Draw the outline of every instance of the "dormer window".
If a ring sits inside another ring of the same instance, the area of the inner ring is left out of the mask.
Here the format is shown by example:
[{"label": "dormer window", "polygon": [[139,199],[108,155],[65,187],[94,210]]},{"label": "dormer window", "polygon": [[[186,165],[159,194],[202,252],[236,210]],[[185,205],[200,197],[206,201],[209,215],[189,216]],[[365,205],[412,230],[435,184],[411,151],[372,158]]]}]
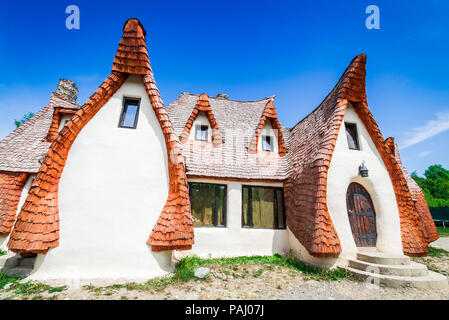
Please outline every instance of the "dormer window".
[{"label": "dormer window", "polygon": [[262,136],[262,150],[265,151],[269,152],[273,152],[273,140],[271,136]]},{"label": "dormer window", "polygon": [[200,141],[208,141],[208,129],[209,129],[208,125],[196,125],[195,140]]},{"label": "dormer window", "polygon": [[347,138],[348,144],[349,149],[354,150],[360,150],[360,147],[358,138],[357,127],[355,123],[345,123],[346,134]]},{"label": "dormer window", "polygon": [[122,111],[120,119],[119,127],[126,128],[130,128],[135,129],[137,126],[138,118],[140,103],[140,99],[132,98],[124,98]]}]

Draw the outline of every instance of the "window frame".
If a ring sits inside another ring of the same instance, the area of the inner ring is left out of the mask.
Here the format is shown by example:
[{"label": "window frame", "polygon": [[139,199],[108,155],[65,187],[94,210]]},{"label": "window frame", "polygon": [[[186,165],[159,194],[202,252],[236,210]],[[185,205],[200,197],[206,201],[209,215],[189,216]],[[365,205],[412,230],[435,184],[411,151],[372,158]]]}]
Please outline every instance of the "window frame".
[{"label": "window frame", "polygon": [[[241,221],[241,227],[245,229],[266,230],[287,230],[285,207],[284,194],[284,187],[265,186],[251,185],[242,185],[242,192]],[[273,204],[274,210],[273,214],[275,219],[275,228],[264,228],[256,227],[249,225],[245,225],[244,220],[244,189],[248,187],[248,222],[252,221],[252,190],[250,193],[251,188],[259,188],[274,189],[274,199]],[[276,192],[278,189],[281,193],[282,209],[281,213],[283,218],[284,223],[284,227],[279,227],[279,213],[278,209]]]},{"label": "window frame", "polygon": [[[361,149],[361,147],[357,125],[356,123],[348,122],[344,122],[345,126],[346,139],[348,147],[351,150],[355,150],[360,151]],[[355,131],[355,140],[356,148],[352,148],[349,146],[349,142],[347,137],[348,133],[348,127],[351,128],[353,128]]]},{"label": "window frame", "polygon": [[[201,124],[195,124],[195,134],[194,139],[195,141],[199,141],[208,142],[209,140],[209,125],[199,123]],[[197,137],[198,131],[203,132],[205,132],[201,129],[206,128],[205,133],[205,140],[201,139],[197,139]]]},{"label": "window frame", "polygon": [[[123,97],[122,108],[118,126],[119,128],[136,129],[137,127],[140,110],[140,104],[141,100],[140,98],[128,97]],[[131,101],[137,104],[137,108],[136,113],[134,120],[133,126],[127,126],[123,125],[123,124],[128,106],[130,101]]]},{"label": "window frame", "polygon": [[[274,140],[272,136],[270,135],[262,135],[262,151],[267,152],[274,152]],[[271,149],[267,150],[264,148],[264,143],[266,140],[266,138],[269,138],[269,142],[270,148]]]},{"label": "window frame", "polygon": [[[194,228],[227,228],[227,186],[226,184],[222,184],[205,182],[198,182],[190,181],[189,183],[188,181],[189,200],[191,203],[191,184],[210,185],[214,185],[215,187],[215,204],[212,216],[212,226],[194,226]],[[219,198],[219,194],[217,186],[221,186],[224,187],[223,208],[223,224],[218,224],[218,215],[219,201],[217,201]],[[192,215],[193,217],[193,213],[191,213]]]}]

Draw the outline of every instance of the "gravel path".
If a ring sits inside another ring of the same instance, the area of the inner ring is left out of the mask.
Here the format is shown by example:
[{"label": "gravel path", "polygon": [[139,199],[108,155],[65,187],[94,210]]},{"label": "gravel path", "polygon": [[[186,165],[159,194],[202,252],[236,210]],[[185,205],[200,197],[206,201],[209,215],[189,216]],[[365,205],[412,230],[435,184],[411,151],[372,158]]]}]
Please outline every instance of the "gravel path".
[{"label": "gravel path", "polygon": [[118,299],[194,299],[281,299],[314,300],[318,299],[331,300],[362,300],[407,299],[415,300],[434,299],[440,299],[449,300],[449,289],[431,290],[422,290],[410,288],[395,289],[376,286],[346,279],[338,281],[320,281],[312,280],[302,273],[283,267],[264,265],[246,265],[235,268],[230,268],[212,269],[215,275],[210,276],[207,280],[199,281],[190,281],[186,283],[171,285],[160,291],[152,289],[145,291],[106,287],[77,288],[69,288],[62,292],[49,293],[45,292],[38,295],[25,297],[16,295],[10,291],[0,290],[0,299],[33,299],[74,299],[78,300],[97,299],[103,300]]}]

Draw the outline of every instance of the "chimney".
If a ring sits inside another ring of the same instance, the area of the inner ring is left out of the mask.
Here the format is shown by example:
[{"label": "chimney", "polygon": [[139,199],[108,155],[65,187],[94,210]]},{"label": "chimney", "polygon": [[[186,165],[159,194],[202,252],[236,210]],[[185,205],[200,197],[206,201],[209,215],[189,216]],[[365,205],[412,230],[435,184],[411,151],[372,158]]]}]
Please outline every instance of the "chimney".
[{"label": "chimney", "polygon": [[226,94],[222,93],[218,93],[217,96],[217,98],[229,100],[229,96]]},{"label": "chimney", "polygon": [[78,89],[73,81],[68,80],[64,79],[60,79],[57,87],[56,94],[62,98],[70,102],[75,103],[76,103],[77,98],[78,94]]}]

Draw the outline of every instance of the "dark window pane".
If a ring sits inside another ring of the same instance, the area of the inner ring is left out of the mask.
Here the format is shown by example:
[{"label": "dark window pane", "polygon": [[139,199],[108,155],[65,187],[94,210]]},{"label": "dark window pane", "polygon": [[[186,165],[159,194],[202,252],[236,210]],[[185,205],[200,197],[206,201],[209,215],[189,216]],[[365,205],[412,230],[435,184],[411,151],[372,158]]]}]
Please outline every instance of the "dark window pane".
[{"label": "dark window pane", "polygon": [[271,136],[263,136],[262,145],[262,150],[265,151],[272,151],[272,141]]},{"label": "dark window pane", "polygon": [[356,125],[354,124],[345,123],[346,132],[349,149],[353,149],[358,150],[360,149],[359,146],[358,140],[357,129]]},{"label": "dark window pane", "polygon": [[193,223],[194,227],[203,226],[225,226],[226,204],[226,186],[220,185],[200,183],[189,183],[189,189],[191,204],[191,208]]},{"label": "dark window pane", "polygon": [[218,199],[219,201],[217,210],[218,212],[217,216],[219,218],[217,219],[218,225],[225,225],[225,191],[225,186],[217,186]]},{"label": "dark window pane", "polygon": [[249,188],[247,187],[243,187],[243,212],[242,225],[245,226],[249,226],[248,221],[248,212],[249,194]]},{"label": "dark window pane", "polygon": [[285,223],[282,192],[282,188],[259,187],[245,186],[243,189],[242,202],[243,200],[242,225],[248,227],[273,229],[280,228],[285,228]]},{"label": "dark window pane", "polygon": [[126,99],[124,104],[122,113],[121,118],[120,127],[135,128],[137,125],[137,119],[139,107],[139,101],[137,100],[130,100]]},{"label": "dark window pane", "polygon": [[285,219],[284,215],[285,215],[284,209],[283,196],[283,190],[281,189],[277,189],[276,192],[277,199],[278,217],[278,224],[279,228],[285,228]]}]

